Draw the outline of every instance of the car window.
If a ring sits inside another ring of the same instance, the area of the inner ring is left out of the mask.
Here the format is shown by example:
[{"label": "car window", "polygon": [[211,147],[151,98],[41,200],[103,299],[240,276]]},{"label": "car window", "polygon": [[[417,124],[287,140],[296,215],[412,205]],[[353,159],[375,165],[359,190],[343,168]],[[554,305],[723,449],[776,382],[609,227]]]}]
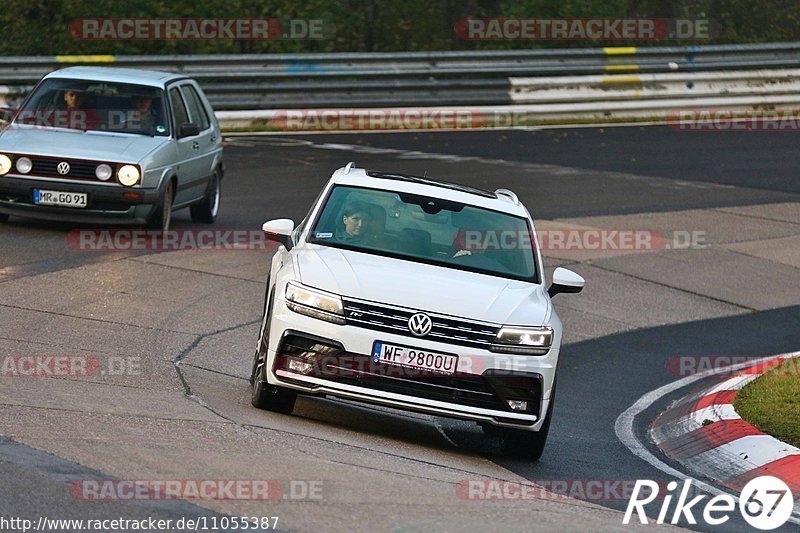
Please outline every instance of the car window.
[{"label": "car window", "polygon": [[37,86],[16,117],[15,122],[43,127],[107,131],[118,133],[143,134],[153,136],[169,136],[169,125],[166,119],[164,91],[160,88],[126,83],[62,78],[47,78]]},{"label": "car window", "polygon": [[188,108],[189,113],[192,121],[200,126],[200,130],[203,131],[210,127],[210,121],[201,100],[194,87],[190,85],[183,85],[181,89]]},{"label": "car window", "polygon": [[180,127],[184,124],[189,122],[188,114],[182,98],[177,88],[175,86],[169,90],[169,94],[174,116],[174,126],[176,132],[180,132]]},{"label": "car window", "polygon": [[537,282],[537,273],[531,227],[526,219],[505,213],[433,197],[347,186],[336,186],[328,197],[314,228],[310,231],[308,241],[316,244],[344,248],[495,275]]}]

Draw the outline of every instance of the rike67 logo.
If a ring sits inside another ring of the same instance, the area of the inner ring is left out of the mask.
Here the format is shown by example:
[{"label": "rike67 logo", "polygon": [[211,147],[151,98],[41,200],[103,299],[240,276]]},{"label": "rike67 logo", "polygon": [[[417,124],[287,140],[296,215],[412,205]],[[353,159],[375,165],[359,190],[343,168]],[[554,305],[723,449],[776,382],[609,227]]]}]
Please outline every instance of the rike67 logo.
[{"label": "rike67 logo", "polygon": [[[690,525],[697,525],[696,512],[706,524],[716,526],[726,523],[737,506],[734,497],[728,494],[720,494],[701,504],[708,495],[700,494],[690,499],[692,492],[692,479],[686,479],[678,495],[678,482],[672,481],[666,485],[667,493],[659,496],[660,484],[650,480],[637,480],[623,519],[623,524],[629,524],[635,510],[641,524],[649,524],[644,507],[657,499],[661,499],[661,505],[656,522],[661,525],[667,522],[676,525],[683,519]],[[738,510],[746,522],[751,526],[760,530],[773,530],[785,524],[791,516],[794,504],[793,495],[788,485],[781,479],[771,476],[761,476],[753,479],[744,486],[738,502]],[[677,495],[677,499],[674,508],[670,508]]]}]

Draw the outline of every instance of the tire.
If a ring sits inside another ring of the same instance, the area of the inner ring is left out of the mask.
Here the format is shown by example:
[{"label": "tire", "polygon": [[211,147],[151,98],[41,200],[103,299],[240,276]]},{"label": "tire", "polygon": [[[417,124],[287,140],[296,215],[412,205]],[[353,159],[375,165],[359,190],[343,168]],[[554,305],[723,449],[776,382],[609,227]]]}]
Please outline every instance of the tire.
[{"label": "tire", "polygon": [[498,428],[499,432],[499,443],[501,452],[504,456],[512,458],[525,459],[533,461],[539,460],[543,453],[548,436],[555,398],[555,381],[554,383],[549,405],[547,410],[545,422],[540,430],[536,432],[512,429],[513,428]]},{"label": "tire", "polygon": [[157,229],[163,231],[169,231],[171,220],[172,207],[174,199],[174,184],[170,181],[165,189],[158,207],[155,212],[151,217],[148,223],[149,228]]},{"label": "tire", "polygon": [[221,182],[218,169],[214,174],[209,185],[209,189],[205,197],[201,202],[190,207],[191,218],[193,222],[210,224],[215,222],[218,213],[221,194]]},{"label": "tire", "polygon": [[[252,388],[251,404],[255,407],[266,410],[283,414],[291,414],[294,408],[297,396],[295,391],[268,384],[266,380],[266,359],[269,336],[270,317],[267,316],[264,329],[261,333],[254,359],[250,380]],[[271,314],[273,295],[269,300],[266,312]]]},{"label": "tire", "polygon": [[269,292],[270,282],[269,274],[266,280],[266,285],[264,307],[262,314],[262,325],[260,329],[257,343],[257,347],[255,351],[253,364],[249,381],[251,386],[255,384],[255,378],[257,371],[257,366],[259,362],[259,350],[261,350],[263,343],[265,351],[268,344],[268,334],[264,340],[264,330],[267,326],[266,321],[263,320],[267,313],[270,303],[270,296]]}]

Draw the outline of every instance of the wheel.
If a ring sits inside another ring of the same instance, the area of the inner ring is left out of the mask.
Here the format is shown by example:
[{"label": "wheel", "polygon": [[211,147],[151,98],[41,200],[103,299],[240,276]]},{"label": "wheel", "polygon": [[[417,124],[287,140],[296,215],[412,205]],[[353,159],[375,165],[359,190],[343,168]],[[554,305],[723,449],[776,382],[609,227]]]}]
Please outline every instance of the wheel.
[{"label": "wheel", "polygon": [[172,182],[169,182],[165,189],[160,203],[156,211],[151,217],[148,224],[148,227],[164,231],[168,231],[170,226],[171,220],[172,206],[174,198],[174,186]]},{"label": "wheel", "polygon": [[554,382],[549,405],[547,410],[545,422],[540,430],[536,432],[512,429],[513,428],[498,428],[499,432],[499,442],[501,453],[505,456],[515,458],[525,459],[536,461],[542,456],[548,436],[555,398],[555,382]]},{"label": "wheel", "polygon": [[212,177],[208,192],[203,200],[199,203],[191,206],[190,210],[192,221],[199,223],[213,223],[216,219],[219,207],[221,191],[221,182],[218,169]]},{"label": "wheel", "polygon": [[267,326],[265,319],[270,303],[269,287],[270,289],[270,279],[268,274],[266,281],[266,285],[264,307],[262,314],[262,325],[260,329],[256,348],[254,356],[254,360],[249,381],[251,385],[254,385],[257,372],[256,366],[259,364],[259,352],[262,348],[262,344],[264,345],[264,349],[266,354],[266,348],[268,345],[268,338],[265,340],[264,330]]},{"label": "wheel", "polygon": [[[268,384],[266,380],[266,359],[269,335],[270,318],[268,315],[262,330],[255,355],[250,381],[252,385],[252,391],[251,402],[254,407],[284,414],[289,414],[293,411],[297,396],[295,391]],[[267,313],[271,314],[273,295],[269,300],[267,307]]]},{"label": "wheel", "polygon": [[3,223],[8,221],[9,219],[9,215],[0,213],[0,223]]}]

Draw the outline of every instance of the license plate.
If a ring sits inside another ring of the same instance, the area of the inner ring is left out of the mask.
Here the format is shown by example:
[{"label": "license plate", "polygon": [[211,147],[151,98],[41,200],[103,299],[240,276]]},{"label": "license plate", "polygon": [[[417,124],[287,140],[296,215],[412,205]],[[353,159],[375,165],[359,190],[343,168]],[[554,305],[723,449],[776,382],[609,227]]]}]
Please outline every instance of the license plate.
[{"label": "license plate", "polygon": [[432,352],[425,350],[389,344],[380,341],[376,341],[373,346],[372,358],[374,362],[378,362],[450,375],[454,373],[457,367],[458,356],[456,355]]},{"label": "license plate", "polygon": [[34,204],[78,208],[86,208],[88,195],[85,193],[76,193],[34,189]]}]

